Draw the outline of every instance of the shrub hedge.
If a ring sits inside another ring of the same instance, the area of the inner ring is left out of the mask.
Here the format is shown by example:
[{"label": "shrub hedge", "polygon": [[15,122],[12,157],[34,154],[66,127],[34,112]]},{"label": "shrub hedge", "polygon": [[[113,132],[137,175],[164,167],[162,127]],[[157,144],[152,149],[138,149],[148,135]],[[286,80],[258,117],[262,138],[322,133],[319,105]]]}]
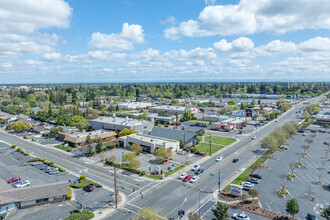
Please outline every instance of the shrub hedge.
[{"label": "shrub hedge", "polygon": [[146,173],[145,171],[141,171],[136,169],[130,168],[126,166],[121,166],[120,164],[110,161],[107,159],[106,160],[106,164],[111,165],[109,166],[113,166],[124,169],[125,170],[129,171],[133,173],[141,175],[145,175]]},{"label": "shrub hedge", "polygon": [[67,194],[67,200],[71,200],[72,196],[72,191],[71,186],[69,186]]}]

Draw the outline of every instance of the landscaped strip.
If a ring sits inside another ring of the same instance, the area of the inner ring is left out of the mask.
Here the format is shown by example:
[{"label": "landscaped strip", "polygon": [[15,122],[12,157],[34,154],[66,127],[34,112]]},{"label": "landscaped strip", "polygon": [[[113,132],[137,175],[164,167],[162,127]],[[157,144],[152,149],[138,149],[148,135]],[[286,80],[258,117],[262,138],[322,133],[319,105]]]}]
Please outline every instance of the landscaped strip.
[{"label": "landscaped strip", "polygon": [[[186,165],[181,165],[177,167],[172,170],[169,171],[165,173],[165,177],[167,177],[176,172],[184,168],[185,166]],[[151,174],[147,176],[147,177],[155,179],[160,179],[161,177],[161,175],[153,175]]]},{"label": "landscaped strip", "polygon": [[62,144],[58,145],[54,146],[54,147],[67,152],[71,152],[73,148],[74,147],[68,146],[65,147],[64,144]]},{"label": "landscaped strip", "polygon": [[[212,154],[231,144],[237,140],[233,138],[231,138],[217,136],[211,136],[211,150]],[[205,142],[201,142],[203,139],[203,137],[201,136],[197,138],[200,141],[197,147],[196,146],[196,151],[200,152],[204,152],[206,155],[209,151],[210,147],[209,140],[210,142],[210,137],[208,136],[204,136],[204,141]]]},{"label": "landscaped strip", "polygon": [[63,220],[78,220],[76,219],[83,220],[88,220],[93,218],[94,217],[94,213],[86,210],[82,210],[82,212],[77,211],[79,210],[74,210],[69,217],[68,217]]},{"label": "landscaped strip", "polygon": [[98,183],[94,182],[91,180],[84,178],[85,179],[80,179],[80,183],[77,183],[71,184],[71,187],[76,188],[82,188],[88,185],[93,185],[99,188],[102,188],[102,185]]}]

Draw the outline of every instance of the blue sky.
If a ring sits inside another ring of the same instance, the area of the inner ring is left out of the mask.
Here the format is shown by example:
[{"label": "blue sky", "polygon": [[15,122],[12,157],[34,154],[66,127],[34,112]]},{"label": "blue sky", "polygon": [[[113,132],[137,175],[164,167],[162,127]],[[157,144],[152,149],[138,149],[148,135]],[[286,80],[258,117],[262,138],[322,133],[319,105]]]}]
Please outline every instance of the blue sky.
[{"label": "blue sky", "polygon": [[2,0],[0,4],[0,79],[2,83],[119,82],[170,81],[330,81],[330,41],[329,37],[330,21],[330,4],[328,0],[297,0],[293,1],[275,0],[242,0],[238,1],[212,0],[94,0],[26,0]]}]

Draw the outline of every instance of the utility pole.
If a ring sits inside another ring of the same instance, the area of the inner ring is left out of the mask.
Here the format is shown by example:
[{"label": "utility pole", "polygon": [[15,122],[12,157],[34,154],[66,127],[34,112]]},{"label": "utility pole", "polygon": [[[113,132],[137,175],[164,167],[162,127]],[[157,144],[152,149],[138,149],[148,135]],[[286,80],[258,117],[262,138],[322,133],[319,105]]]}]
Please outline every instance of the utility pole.
[{"label": "utility pole", "polygon": [[116,170],[116,166],[114,166],[114,181],[115,195],[115,206],[117,210],[117,202],[118,204],[117,195],[117,183]]},{"label": "utility pole", "polygon": [[219,168],[218,177],[218,181],[219,193],[221,192],[220,185],[221,184],[220,179],[220,170]]},{"label": "utility pole", "polygon": [[209,131],[209,137],[210,151],[210,156],[212,156],[211,147],[211,133]]}]

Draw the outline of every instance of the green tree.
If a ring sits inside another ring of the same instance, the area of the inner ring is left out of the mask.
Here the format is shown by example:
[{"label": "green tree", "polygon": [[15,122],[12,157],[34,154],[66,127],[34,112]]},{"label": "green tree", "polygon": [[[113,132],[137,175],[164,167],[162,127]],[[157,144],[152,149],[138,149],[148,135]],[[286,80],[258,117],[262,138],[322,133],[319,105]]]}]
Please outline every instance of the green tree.
[{"label": "green tree", "polygon": [[91,138],[89,134],[86,139],[86,141],[88,144],[92,144],[93,142],[92,138]]},{"label": "green tree", "polygon": [[292,219],[294,219],[294,215],[298,213],[299,211],[299,206],[298,201],[294,198],[289,200],[288,200],[286,204],[286,212],[292,216]]},{"label": "green tree", "polygon": [[63,125],[70,126],[74,126],[74,122],[73,121],[69,115],[64,114],[64,115],[59,116],[56,121],[57,124],[60,125],[65,126]]},{"label": "green tree", "polygon": [[132,151],[138,155],[140,154],[141,151],[142,153],[142,146],[141,148],[140,144],[135,143],[130,147]]},{"label": "green tree", "polygon": [[167,219],[166,215],[163,213],[157,213],[157,212],[154,207],[143,207],[139,209],[138,210],[136,215],[131,217],[131,220],[162,220]]},{"label": "green tree", "polygon": [[212,209],[213,214],[215,217],[211,220],[225,220],[230,217],[228,213],[229,206],[223,203],[219,202],[218,201],[215,209]]},{"label": "green tree", "polygon": [[16,131],[17,132],[19,132],[27,130],[31,128],[32,126],[27,122],[21,121],[17,121],[12,124],[12,129]]},{"label": "green tree", "polygon": [[118,137],[126,136],[132,134],[137,133],[133,130],[135,129],[130,129],[124,128],[120,133],[119,131]]},{"label": "green tree", "polygon": [[228,105],[235,105],[236,103],[236,101],[232,99],[232,101],[231,99],[228,103]]},{"label": "green tree", "polygon": [[321,210],[321,217],[325,218],[326,220],[330,220],[330,206],[329,204],[327,208],[321,208],[320,212]]},{"label": "green tree", "polygon": [[131,162],[130,161],[135,159],[136,158],[136,154],[129,152],[123,155],[123,161],[127,163]]},{"label": "green tree", "polygon": [[99,139],[96,139],[96,149],[95,149],[97,153],[100,153],[103,149],[103,143],[101,138],[97,138]]},{"label": "green tree", "polygon": [[130,168],[137,169],[141,166],[141,162],[140,161],[136,159],[133,159],[129,161],[128,166]]},{"label": "green tree", "polygon": [[158,148],[155,153],[155,156],[163,161],[167,161],[172,155],[172,151],[171,149],[163,148]]}]

